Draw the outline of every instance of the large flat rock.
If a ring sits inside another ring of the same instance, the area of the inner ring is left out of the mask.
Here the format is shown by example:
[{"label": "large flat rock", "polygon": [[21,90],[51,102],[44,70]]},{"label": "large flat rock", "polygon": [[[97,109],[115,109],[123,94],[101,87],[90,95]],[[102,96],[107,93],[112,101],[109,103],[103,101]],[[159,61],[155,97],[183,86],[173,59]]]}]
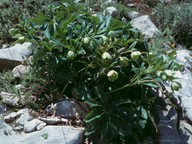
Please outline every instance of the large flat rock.
[{"label": "large flat rock", "polygon": [[84,133],[83,129],[71,127],[72,126],[47,126],[42,129],[43,130],[33,132],[31,133],[27,133],[27,134],[23,132],[19,134],[20,133],[16,133],[13,131],[11,131],[11,127],[10,127],[6,125],[2,126],[1,124],[0,129],[0,144],[81,144],[83,139],[83,135]]}]

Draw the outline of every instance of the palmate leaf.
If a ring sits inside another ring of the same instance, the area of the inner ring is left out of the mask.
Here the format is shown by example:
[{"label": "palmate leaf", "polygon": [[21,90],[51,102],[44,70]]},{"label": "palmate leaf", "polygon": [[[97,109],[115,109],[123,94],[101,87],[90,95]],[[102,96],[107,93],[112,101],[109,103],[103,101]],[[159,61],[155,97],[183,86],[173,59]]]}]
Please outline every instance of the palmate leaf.
[{"label": "palmate leaf", "polygon": [[116,135],[113,124],[111,121],[111,117],[107,114],[106,113],[103,117],[101,124],[101,138],[106,141],[111,141],[115,136]]},{"label": "palmate leaf", "polygon": [[103,107],[102,103],[99,103],[101,102],[94,100],[96,99],[90,99],[86,101],[85,101],[89,106],[93,108],[96,107]]},{"label": "palmate leaf", "polygon": [[89,112],[86,116],[84,120],[87,124],[88,123],[96,121],[100,121],[101,118],[103,114],[103,109],[101,108],[97,108],[99,107],[95,108]]},{"label": "palmate leaf", "polygon": [[113,108],[116,108],[123,105],[129,105],[129,106],[134,104],[130,101],[132,100],[124,99],[119,99],[114,101],[113,101],[111,105]]},{"label": "palmate leaf", "polygon": [[108,107],[108,106],[110,103],[108,96],[106,94],[101,87],[102,86],[95,86],[95,92],[96,96],[97,96],[101,99],[101,103],[102,102],[104,107]]},{"label": "palmate leaf", "polygon": [[118,134],[123,136],[127,136],[131,134],[132,132],[131,126],[129,124],[127,120],[123,119],[122,118],[121,116],[121,120],[118,116],[114,115],[111,117],[110,116],[111,123],[111,127],[112,125],[115,129],[116,133],[116,136]]}]

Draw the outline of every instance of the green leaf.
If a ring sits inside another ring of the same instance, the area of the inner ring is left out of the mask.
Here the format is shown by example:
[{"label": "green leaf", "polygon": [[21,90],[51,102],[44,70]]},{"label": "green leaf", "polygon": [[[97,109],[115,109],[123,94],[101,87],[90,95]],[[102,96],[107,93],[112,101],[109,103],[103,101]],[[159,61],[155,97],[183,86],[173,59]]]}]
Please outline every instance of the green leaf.
[{"label": "green leaf", "polygon": [[91,97],[91,92],[86,84],[82,84],[74,88],[74,92],[73,90],[74,95],[72,96],[75,96],[77,98],[86,101],[84,100],[89,100]]},{"label": "green leaf", "polygon": [[108,107],[109,102],[109,98],[108,97],[101,87],[102,86],[95,86],[95,92],[96,96],[98,96],[101,100],[102,104],[103,102],[104,107]]},{"label": "green leaf", "polygon": [[93,108],[96,107],[103,107],[101,103],[98,101],[94,99],[90,99],[85,101],[88,105],[91,105],[89,106]]},{"label": "green leaf", "polygon": [[148,116],[148,112],[142,107],[140,109],[141,117],[139,121],[139,125],[143,128],[141,129],[144,129],[147,123]]},{"label": "green leaf", "polygon": [[141,84],[151,87],[156,88],[160,87],[155,83],[149,83],[151,82],[147,83],[141,83]]},{"label": "green leaf", "polygon": [[95,122],[93,121],[98,121],[100,118],[101,120],[101,118],[103,114],[103,109],[101,108],[97,108],[99,107],[95,108],[89,112],[86,116],[84,120],[86,123]]},{"label": "green leaf", "polygon": [[38,16],[34,18],[31,18],[31,21],[36,25],[43,25],[44,24],[46,20],[46,16],[40,13],[39,15],[38,13]]}]

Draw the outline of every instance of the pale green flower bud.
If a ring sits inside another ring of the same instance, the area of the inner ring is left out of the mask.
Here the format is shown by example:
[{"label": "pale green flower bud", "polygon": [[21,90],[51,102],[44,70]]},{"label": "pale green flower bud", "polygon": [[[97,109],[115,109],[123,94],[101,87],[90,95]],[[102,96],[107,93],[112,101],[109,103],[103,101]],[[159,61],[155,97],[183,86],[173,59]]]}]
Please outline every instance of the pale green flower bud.
[{"label": "pale green flower bud", "polygon": [[68,51],[67,55],[67,59],[71,61],[74,60],[75,56],[75,53],[72,51]]},{"label": "pale green flower bud", "polygon": [[90,40],[90,38],[88,37],[84,37],[86,38],[82,38],[84,39],[82,40],[84,44],[89,44]]},{"label": "pale green flower bud", "polygon": [[13,36],[17,34],[18,32],[19,31],[15,28],[11,28],[9,31],[9,35],[10,34]]},{"label": "pale green flower bud", "polygon": [[172,82],[171,87],[172,91],[177,91],[181,88],[181,84],[180,84],[177,82]]},{"label": "pale green flower bud", "polygon": [[129,61],[127,57],[119,57],[119,62],[120,66],[125,67],[127,67],[129,65]]},{"label": "pale green flower bud", "polygon": [[136,61],[137,60],[138,60],[141,54],[141,52],[139,51],[135,51],[131,53],[131,56],[132,60]]},{"label": "pale green flower bud", "polygon": [[114,70],[112,70],[107,73],[108,80],[112,82],[118,79],[118,73]]},{"label": "pale green flower bud", "polygon": [[168,77],[172,77],[173,75],[174,74],[172,70],[165,70],[164,72]]},{"label": "pale green flower bud", "polygon": [[102,58],[103,62],[107,64],[111,62],[112,58],[112,57],[108,52],[104,52],[102,55]]}]

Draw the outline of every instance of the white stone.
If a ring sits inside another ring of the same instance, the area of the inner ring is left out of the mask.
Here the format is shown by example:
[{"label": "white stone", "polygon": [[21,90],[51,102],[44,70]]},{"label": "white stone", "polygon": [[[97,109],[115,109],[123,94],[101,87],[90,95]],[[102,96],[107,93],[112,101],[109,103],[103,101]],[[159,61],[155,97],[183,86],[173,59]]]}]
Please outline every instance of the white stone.
[{"label": "white stone", "polygon": [[8,123],[14,121],[18,115],[17,114],[16,112],[13,112],[8,115],[4,117],[4,121]]},{"label": "white stone", "polygon": [[13,77],[17,78],[21,78],[24,74],[28,73],[30,69],[30,67],[25,65],[19,65],[15,67],[12,71],[12,73]]},{"label": "white stone", "polygon": [[18,120],[17,118],[15,125],[18,126],[24,126],[28,121],[32,120],[32,117],[29,115],[27,115],[23,114],[23,116],[22,114]]},{"label": "white stone", "polygon": [[43,123],[43,122],[37,119],[34,119],[30,121],[24,125],[24,131],[25,133],[29,133],[37,130],[37,126],[41,123]]},{"label": "white stone", "polygon": [[103,15],[110,15],[114,17],[117,17],[118,15],[118,10],[114,7],[108,7],[103,11]]},{"label": "white stone", "polygon": [[23,126],[18,126],[13,128],[15,132],[16,131],[22,131],[23,130]]},{"label": "white stone", "polygon": [[20,109],[17,113],[17,115],[21,115],[26,114],[24,115],[29,115],[29,109],[25,108],[26,109]]},{"label": "white stone", "polygon": [[2,102],[8,105],[15,107],[20,107],[24,105],[25,104],[23,100],[24,100],[25,96],[26,95],[20,95],[20,97],[15,94],[5,92],[1,92],[0,95],[1,100],[2,98]]},{"label": "white stone", "polygon": [[137,28],[144,36],[144,37],[148,39],[148,38],[159,37],[161,36],[161,33],[154,24],[151,20],[148,15],[144,15],[139,17],[138,17],[134,19],[131,21],[131,25],[135,28]]},{"label": "white stone", "polygon": [[40,130],[46,126],[47,124],[43,122],[44,123],[40,123],[37,127],[37,130]]},{"label": "white stone", "polygon": [[11,47],[3,49],[0,49],[0,71],[3,71],[5,69],[11,69],[15,67],[15,66],[19,64],[23,61],[26,61],[32,52],[30,49],[30,48],[32,45],[31,43],[27,42],[26,42],[22,44],[17,44]]},{"label": "white stone", "polygon": [[30,48],[32,44],[28,42],[26,42],[22,44],[17,44],[9,48],[4,49],[0,49],[0,59],[7,59],[15,61],[20,61],[27,60],[27,59],[31,53],[31,50],[28,49]]},{"label": "white stone", "polygon": [[129,19],[134,19],[140,16],[140,13],[136,11],[132,11],[130,12],[129,12],[127,16],[128,16]]}]

